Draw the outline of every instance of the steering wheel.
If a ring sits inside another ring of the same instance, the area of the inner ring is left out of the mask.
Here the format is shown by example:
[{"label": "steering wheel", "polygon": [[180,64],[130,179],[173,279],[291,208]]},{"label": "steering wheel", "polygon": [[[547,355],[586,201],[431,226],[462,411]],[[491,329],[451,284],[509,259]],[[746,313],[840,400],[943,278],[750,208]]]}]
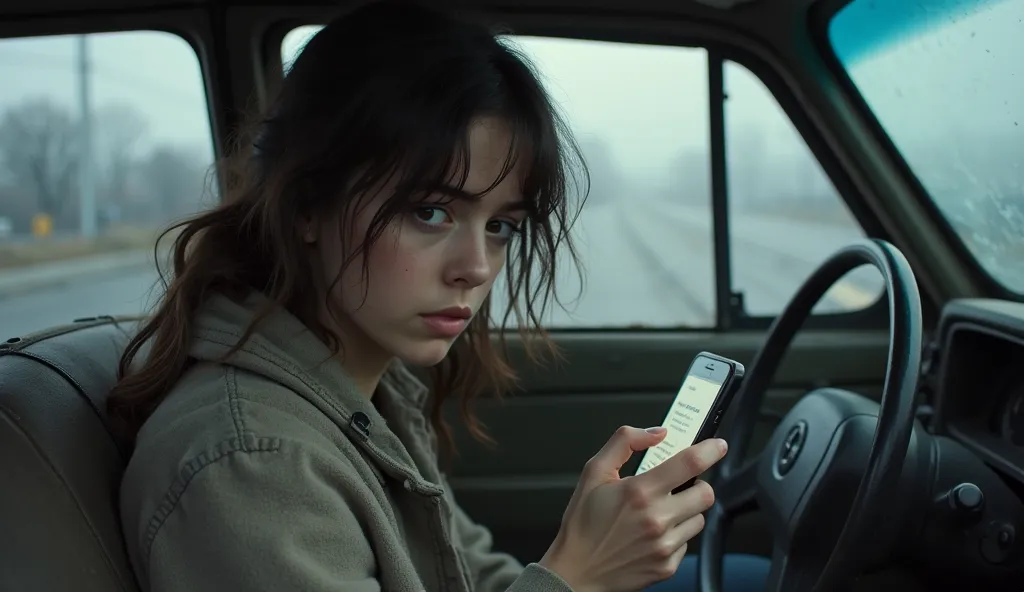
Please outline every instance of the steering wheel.
[{"label": "steering wheel", "polygon": [[[773,557],[766,592],[836,591],[846,588],[866,564],[878,558],[872,540],[888,519],[886,504],[897,493],[915,419],[915,401],[922,350],[922,317],[920,297],[913,271],[902,253],[890,243],[872,239],[843,248],[821,265],[802,286],[772,326],[728,412],[720,434],[729,442],[730,451],[722,461],[714,483],[717,502],[706,514],[699,555],[699,589],[703,592],[721,592],[725,529],[735,516],[755,508],[766,512],[774,536]],[[853,392],[832,388],[817,389],[803,396],[777,426],[765,449],[753,460],[744,461],[767,390],[793,338],[825,292],[851,270],[863,264],[871,264],[882,273],[888,298],[890,340],[886,375],[880,404]]]}]

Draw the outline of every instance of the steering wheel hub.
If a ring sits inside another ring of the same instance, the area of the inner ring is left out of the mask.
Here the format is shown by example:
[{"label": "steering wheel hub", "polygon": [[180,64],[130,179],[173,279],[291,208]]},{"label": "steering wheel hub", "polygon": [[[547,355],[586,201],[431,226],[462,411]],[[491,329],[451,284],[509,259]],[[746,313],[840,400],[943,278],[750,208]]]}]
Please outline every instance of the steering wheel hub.
[{"label": "steering wheel hub", "polygon": [[791,469],[802,451],[807,433],[807,421],[800,420],[788,430],[779,449],[775,464],[777,473],[780,478],[786,475]]}]

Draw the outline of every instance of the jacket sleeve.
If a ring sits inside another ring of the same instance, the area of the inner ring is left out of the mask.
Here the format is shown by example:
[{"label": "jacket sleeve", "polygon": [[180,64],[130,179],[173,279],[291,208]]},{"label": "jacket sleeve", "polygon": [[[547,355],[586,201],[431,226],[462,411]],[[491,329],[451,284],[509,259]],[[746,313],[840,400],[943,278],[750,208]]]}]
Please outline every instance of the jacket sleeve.
[{"label": "jacket sleeve", "polygon": [[509,554],[494,550],[492,536],[488,529],[472,520],[456,502],[450,484],[445,480],[444,485],[453,516],[453,533],[476,589],[480,592],[517,592],[521,591],[572,592],[571,588],[557,575],[536,563],[531,563],[524,569],[521,563]]},{"label": "jacket sleeve", "polygon": [[[226,590],[266,591],[301,590],[308,592],[381,592],[374,554],[365,532],[376,525],[362,523],[351,508],[357,507],[331,475],[339,472],[328,464],[339,460],[284,442],[268,449],[205,455],[193,461],[202,466],[169,493],[142,534],[142,559],[146,568],[140,576],[143,589],[153,592],[220,592]],[[421,587],[410,581],[408,588]]]}]

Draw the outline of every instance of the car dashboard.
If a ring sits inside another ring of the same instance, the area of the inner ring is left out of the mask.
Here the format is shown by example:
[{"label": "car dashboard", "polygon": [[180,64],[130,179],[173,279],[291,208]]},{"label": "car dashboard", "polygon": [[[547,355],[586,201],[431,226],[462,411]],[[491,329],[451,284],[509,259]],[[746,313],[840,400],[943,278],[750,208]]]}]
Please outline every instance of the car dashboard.
[{"label": "car dashboard", "polygon": [[922,490],[908,484],[912,507],[924,509],[924,528],[909,527],[907,543],[932,576],[931,582],[942,589],[966,589],[1020,592],[1024,574],[1024,304],[992,299],[954,299],[944,307],[932,342],[922,357],[919,418],[926,429],[916,440],[930,444],[916,448],[919,461],[910,467],[928,467],[930,478],[921,479],[921,473],[912,471],[913,479],[928,483]]},{"label": "car dashboard", "polygon": [[1018,493],[1024,493],[1024,304],[992,299],[964,299],[952,301],[944,307],[939,326],[937,345],[938,363],[934,373],[934,412],[931,431],[955,439],[1000,473]]}]

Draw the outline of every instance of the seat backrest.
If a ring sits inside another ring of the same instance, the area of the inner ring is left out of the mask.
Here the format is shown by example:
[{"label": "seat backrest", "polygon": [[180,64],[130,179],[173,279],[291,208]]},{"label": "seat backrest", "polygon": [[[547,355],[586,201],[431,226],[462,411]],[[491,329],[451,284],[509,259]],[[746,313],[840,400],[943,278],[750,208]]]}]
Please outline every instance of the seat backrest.
[{"label": "seat backrest", "polygon": [[93,592],[138,591],[125,551],[117,506],[118,487],[130,452],[127,444],[116,439],[107,421],[104,399],[115,382],[118,361],[138,320],[106,318],[80,321],[0,344],[0,591]]}]

